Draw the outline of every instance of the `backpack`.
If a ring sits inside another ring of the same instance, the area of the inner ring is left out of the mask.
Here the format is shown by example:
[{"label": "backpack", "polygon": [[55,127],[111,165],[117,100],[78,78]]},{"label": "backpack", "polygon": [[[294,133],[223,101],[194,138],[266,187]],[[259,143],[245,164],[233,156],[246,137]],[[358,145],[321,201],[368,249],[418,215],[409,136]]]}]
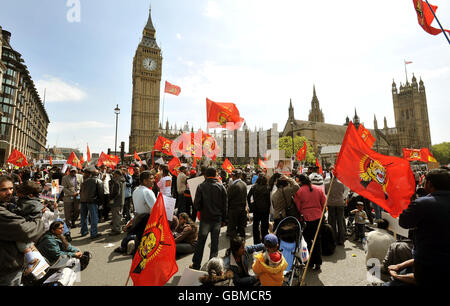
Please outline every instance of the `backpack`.
[{"label": "backpack", "polygon": [[330,256],[334,254],[336,248],[336,244],[335,237],[333,229],[331,225],[327,223],[323,223],[321,227],[320,234],[321,232],[321,241],[322,255],[326,256]]}]

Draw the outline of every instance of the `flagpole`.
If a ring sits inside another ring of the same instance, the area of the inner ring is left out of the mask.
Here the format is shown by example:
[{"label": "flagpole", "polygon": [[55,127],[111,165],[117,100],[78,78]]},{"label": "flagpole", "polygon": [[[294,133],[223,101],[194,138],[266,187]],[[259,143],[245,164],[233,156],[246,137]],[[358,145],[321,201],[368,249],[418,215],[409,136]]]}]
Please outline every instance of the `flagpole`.
[{"label": "flagpole", "polygon": [[331,190],[335,179],[335,178],[334,174],[333,177],[330,183],[329,189],[327,195],[326,201],[324,206],[320,220],[314,239],[310,252],[308,261],[303,274],[301,281],[300,286],[303,286],[304,280],[307,273],[308,268],[312,255],[317,238],[318,234],[320,230],[324,214],[327,207],[327,205],[330,193]]},{"label": "flagpole", "polygon": [[128,286],[128,283],[130,278],[130,274],[129,273],[125,286]]},{"label": "flagpole", "polygon": [[165,98],[166,94],[164,91],[163,99],[163,103],[162,116],[162,120],[161,125],[164,130],[164,114],[165,102]]},{"label": "flagpole", "polygon": [[448,37],[446,32],[443,28],[440,22],[435,13],[428,2],[428,0],[425,0],[429,8],[436,20],[443,33],[449,44],[450,44],[450,39]]}]

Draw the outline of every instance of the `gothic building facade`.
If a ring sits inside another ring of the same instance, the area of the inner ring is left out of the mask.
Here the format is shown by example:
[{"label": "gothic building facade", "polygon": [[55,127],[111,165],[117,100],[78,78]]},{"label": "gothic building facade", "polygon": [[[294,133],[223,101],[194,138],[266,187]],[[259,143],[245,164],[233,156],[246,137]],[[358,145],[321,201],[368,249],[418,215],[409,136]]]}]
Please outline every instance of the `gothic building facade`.
[{"label": "gothic building facade", "polygon": [[[393,104],[396,127],[392,128],[388,128],[386,116],[384,119],[384,124],[382,128],[379,128],[377,119],[374,115],[374,126],[372,130],[367,127],[376,140],[373,149],[381,154],[398,156],[402,156],[403,148],[427,148],[431,149],[431,137],[428,114],[427,102],[424,82],[420,79],[419,83],[414,75],[410,84],[407,79],[406,84],[400,84],[399,90],[394,80],[392,86]],[[311,110],[307,121],[297,120],[294,115],[294,109],[291,100],[289,108],[289,116],[281,136],[305,136],[310,142],[316,155],[322,158],[323,164],[333,165],[339,152],[350,119],[348,116],[344,125],[340,125],[325,123],[324,118],[316,92],[314,85],[313,96],[311,104]],[[352,121],[357,128],[361,122],[355,108],[355,114]]]},{"label": "gothic building facade", "polygon": [[132,75],[133,83],[132,103],[131,124],[131,131],[129,139],[129,153],[151,151],[159,133],[159,120],[160,90],[162,70],[162,57],[161,50],[156,41],[156,31],[153,25],[150,9],[148,20],[143,32],[143,36],[137,48],[133,62],[133,71]]}]

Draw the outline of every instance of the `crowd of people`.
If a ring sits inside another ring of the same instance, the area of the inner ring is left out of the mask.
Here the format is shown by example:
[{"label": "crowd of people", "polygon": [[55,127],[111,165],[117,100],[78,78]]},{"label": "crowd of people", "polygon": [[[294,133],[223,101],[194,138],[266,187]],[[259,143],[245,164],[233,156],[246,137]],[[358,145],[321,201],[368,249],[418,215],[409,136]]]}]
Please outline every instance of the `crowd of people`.
[{"label": "crowd of people", "polygon": [[[393,239],[381,214],[382,208],[350,190],[335,177],[331,185],[333,174],[332,168],[319,175],[319,167],[309,167],[305,173],[295,170],[290,174],[278,172],[268,175],[265,169],[249,167],[234,170],[230,173],[214,167],[181,167],[177,176],[171,173],[167,165],[156,164],[152,166],[142,163],[111,168],[90,166],[83,169],[71,167],[64,173],[57,167],[39,169],[32,167],[3,172],[0,178],[0,285],[21,285],[22,274],[28,274],[43,257],[50,266],[63,256],[81,261],[87,254],[71,245],[71,232],[79,227],[81,236],[94,240],[102,236],[97,225],[110,220],[111,227],[108,235],[115,236],[125,233],[120,245],[113,252],[132,255],[136,252],[148,220],[159,193],[176,201],[174,215],[168,218],[175,241],[177,257],[192,254],[192,269],[208,271],[208,275],[201,278],[203,285],[222,285],[226,283],[237,286],[282,285],[287,262],[280,250],[280,240],[276,230],[281,221],[290,215],[293,206],[302,225],[302,235],[310,252],[310,268],[320,272],[325,251],[344,245],[346,239],[353,234],[353,240],[367,248],[368,258],[377,257],[382,263],[381,269],[388,277],[386,285],[439,283],[446,275],[438,263],[450,258],[450,231],[447,223],[450,218],[450,171],[444,168],[416,174],[417,191],[410,205],[399,218],[400,226],[410,229],[410,235],[397,240]],[[40,195],[47,184],[56,179],[63,188],[55,202],[41,199]],[[223,226],[231,244],[224,258],[219,258],[219,234]],[[195,195],[191,195],[188,179],[204,176],[204,182],[197,187]],[[252,221],[253,245],[246,246],[246,226]],[[210,255],[207,261],[202,261],[207,235],[211,236]],[[63,209],[58,209],[58,203],[62,203]],[[326,226],[332,235],[326,235]]]}]

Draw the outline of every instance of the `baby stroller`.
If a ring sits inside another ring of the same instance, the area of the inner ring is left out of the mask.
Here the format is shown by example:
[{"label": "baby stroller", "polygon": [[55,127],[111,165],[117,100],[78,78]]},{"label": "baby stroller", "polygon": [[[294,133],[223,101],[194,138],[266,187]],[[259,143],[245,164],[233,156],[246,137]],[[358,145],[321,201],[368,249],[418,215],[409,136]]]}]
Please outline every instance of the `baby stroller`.
[{"label": "baby stroller", "polygon": [[288,266],[285,271],[285,280],[283,285],[288,286],[292,286],[295,278],[299,279],[302,271],[304,267],[301,256],[302,227],[299,221],[295,217],[289,216],[281,221],[276,228],[275,233],[278,238],[280,242],[280,252],[282,253],[288,264]]}]

